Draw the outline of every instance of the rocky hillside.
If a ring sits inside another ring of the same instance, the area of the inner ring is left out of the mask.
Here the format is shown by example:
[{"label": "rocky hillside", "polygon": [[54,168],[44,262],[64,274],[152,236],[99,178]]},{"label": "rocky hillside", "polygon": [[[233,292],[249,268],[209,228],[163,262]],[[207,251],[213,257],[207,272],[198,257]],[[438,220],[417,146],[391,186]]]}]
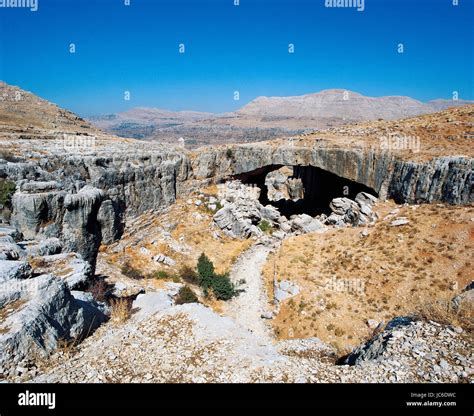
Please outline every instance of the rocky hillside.
[{"label": "rocky hillside", "polygon": [[54,104],[20,88],[0,82],[0,128],[4,131],[9,128],[16,129],[23,129],[30,132],[35,129],[46,129],[62,131],[80,132],[93,131],[95,130],[89,123],[71,112],[63,109]]}]

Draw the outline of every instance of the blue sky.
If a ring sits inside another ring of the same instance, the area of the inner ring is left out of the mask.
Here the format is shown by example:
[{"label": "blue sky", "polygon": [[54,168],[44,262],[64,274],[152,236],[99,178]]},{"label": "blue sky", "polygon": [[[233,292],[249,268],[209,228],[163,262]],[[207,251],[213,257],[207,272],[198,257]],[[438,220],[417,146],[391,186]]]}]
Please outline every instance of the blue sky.
[{"label": "blue sky", "polygon": [[[131,0],[131,6],[124,6],[124,0],[38,0],[38,12],[17,8],[0,8],[0,79],[35,93],[83,116],[115,112],[139,106],[219,112],[235,110],[260,95],[296,95],[334,88],[354,90],[368,96],[407,95],[424,101],[437,98],[451,98],[453,91],[458,91],[461,99],[474,99],[473,75],[474,67],[474,0],[459,0],[459,6],[452,6],[452,0],[365,0],[365,11],[359,12],[353,8],[325,8],[323,0],[240,0],[240,6],[234,6],[234,0]],[[404,54],[397,53],[398,43],[404,43]],[[69,53],[70,43],[76,44],[76,54]],[[178,46],[185,43],[186,52],[180,55]],[[288,43],[294,44],[294,54],[288,54]],[[233,92],[240,91],[240,101],[234,101]],[[130,101],[124,101],[124,91],[130,91]]]}]

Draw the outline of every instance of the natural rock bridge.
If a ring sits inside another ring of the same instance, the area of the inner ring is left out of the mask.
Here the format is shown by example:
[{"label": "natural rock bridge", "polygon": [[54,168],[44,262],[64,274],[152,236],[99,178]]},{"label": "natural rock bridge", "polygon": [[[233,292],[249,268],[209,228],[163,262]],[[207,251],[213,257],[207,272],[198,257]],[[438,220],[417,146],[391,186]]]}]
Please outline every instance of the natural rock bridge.
[{"label": "natural rock bridge", "polygon": [[213,178],[217,180],[225,180],[229,178],[238,178],[246,182],[260,184],[267,173],[282,166],[293,166],[295,177],[300,177],[307,187],[306,192],[322,202],[330,200],[333,195],[341,196],[343,186],[348,186],[349,196],[362,190],[377,195],[382,199],[391,198],[400,203],[446,202],[456,204],[468,204],[474,200],[472,185],[474,162],[471,158],[460,156],[439,157],[427,162],[416,162],[403,159],[389,152],[369,147],[363,147],[350,149],[338,147],[275,146],[269,143],[234,146],[230,152],[226,148],[203,150],[192,159],[192,171],[195,178]]}]

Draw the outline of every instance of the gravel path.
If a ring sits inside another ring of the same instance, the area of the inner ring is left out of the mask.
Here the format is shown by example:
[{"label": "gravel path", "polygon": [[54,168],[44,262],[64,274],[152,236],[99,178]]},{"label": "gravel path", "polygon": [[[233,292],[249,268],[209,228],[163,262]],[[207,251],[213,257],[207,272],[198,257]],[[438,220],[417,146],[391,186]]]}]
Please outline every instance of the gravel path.
[{"label": "gravel path", "polygon": [[233,267],[230,276],[230,278],[235,284],[244,279],[246,283],[238,287],[246,290],[225,304],[224,311],[225,315],[230,317],[241,326],[250,330],[258,336],[266,338],[272,338],[271,331],[261,316],[263,312],[268,310],[268,305],[266,293],[261,272],[271,248],[260,244],[253,246],[241,255]]}]

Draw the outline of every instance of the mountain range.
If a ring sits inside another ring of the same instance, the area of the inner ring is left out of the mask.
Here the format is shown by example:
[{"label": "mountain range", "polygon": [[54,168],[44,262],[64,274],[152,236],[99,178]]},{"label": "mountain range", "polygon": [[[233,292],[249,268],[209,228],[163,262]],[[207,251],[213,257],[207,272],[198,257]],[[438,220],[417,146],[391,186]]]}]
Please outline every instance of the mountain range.
[{"label": "mountain range", "polygon": [[235,112],[220,114],[190,111],[172,111],[153,108],[134,108],[123,112],[92,117],[88,119],[96,127],[119,136],[167,142],[174,142],[181,137],[192,147],[215,143],[238,142],[249,142],[299,134],[309,131],[334,127],[356,122],[381,119],[392,120],[436,112],[451,107],[466,105],[473,102],[464,100],[437,100],[422,102],[412,98],[403,96],[369,97],[351,91],[339,89],[332,89],[306,95],[285,97],[258,97]]}]

